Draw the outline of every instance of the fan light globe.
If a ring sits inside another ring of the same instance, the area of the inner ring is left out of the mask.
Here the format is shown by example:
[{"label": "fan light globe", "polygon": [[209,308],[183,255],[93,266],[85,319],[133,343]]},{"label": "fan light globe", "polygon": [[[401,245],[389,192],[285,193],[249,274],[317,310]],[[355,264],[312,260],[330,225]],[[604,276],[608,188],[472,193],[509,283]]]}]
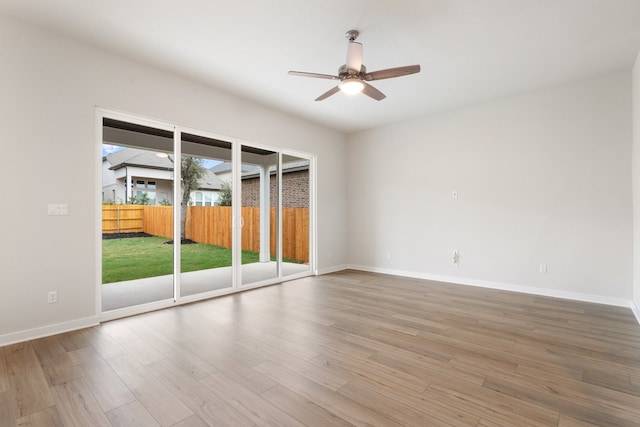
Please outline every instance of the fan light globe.
[{"label": "fan light globe", "polygon": [[339,86],[341,91],[349,95],[353,95],[361,92],[364,88],[364,83],[360,80],[356,78],[349,78],[340,82]]}]

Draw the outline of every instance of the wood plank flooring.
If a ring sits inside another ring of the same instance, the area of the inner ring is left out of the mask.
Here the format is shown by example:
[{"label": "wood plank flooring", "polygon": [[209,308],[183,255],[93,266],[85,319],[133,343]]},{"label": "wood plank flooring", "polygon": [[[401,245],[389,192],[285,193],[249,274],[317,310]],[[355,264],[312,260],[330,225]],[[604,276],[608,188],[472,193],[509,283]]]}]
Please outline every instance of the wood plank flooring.
[{"label": "wood plank flooring", "polygon": [[458,426],[640,426],[640,328],[629,309],[353,271],[345,271],[296,281],[105,323],[100,326],[0,348],[0,426]]}]

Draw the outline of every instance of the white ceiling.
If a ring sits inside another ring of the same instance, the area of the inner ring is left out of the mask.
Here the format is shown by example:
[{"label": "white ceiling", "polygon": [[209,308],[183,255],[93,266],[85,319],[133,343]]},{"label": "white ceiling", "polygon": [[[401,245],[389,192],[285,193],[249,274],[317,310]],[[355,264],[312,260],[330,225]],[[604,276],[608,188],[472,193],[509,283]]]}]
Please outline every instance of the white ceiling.
[{"label": "white ceiling", "polygon": [[[0,12],[69,37],[196,80],[247,99],[348,132],[375,127],[437,112],[476,104],[610,72],[630,69],[640,49],[640,0],[324,0],[320,1],[284,0],[0,0]],[[423,72],[410,76],[373,82],[388,97],[379,103],[363,95],[352,97],[339,93],[321,102],[313,102],[316,97],[334,85],[334,81],[290,76],[286,72],[294,70],[333,74],[345,62],[346,50],[345,32],[351,29],[360,30],[358,41],[364,44],[364,63],[369,71],[419,63]]]}]

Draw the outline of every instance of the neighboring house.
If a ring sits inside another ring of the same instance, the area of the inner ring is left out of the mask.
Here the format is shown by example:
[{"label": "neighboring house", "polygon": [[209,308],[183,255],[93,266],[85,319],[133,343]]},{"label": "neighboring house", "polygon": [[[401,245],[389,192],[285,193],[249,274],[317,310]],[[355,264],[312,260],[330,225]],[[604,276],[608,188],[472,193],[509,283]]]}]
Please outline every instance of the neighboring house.
[{"label": "neighboring house", "polygon": [[[173,162],[166,156],[162,156],[155,152],[136,148],[125,148],[119,151],[104,156],[102,162],[102,197],[103,203],[126,203],[133,197],[140,199],[146,194],[150,205],[173,204]],[[221,179],[209,170],[206,170],[206,175],[201,181],[198,190],[191,192],[191,204],[198,206],[213,206],[223,183]]]},{"label": "neighboring house", "polygon": [[217,203],[218,195],[224,182],[217,176],[208,169],[207,168],[205,175],[201,181],[198,190],[192,192],[191,197],[191,204],[195,206],[213,206]]},{"label": "neighboring house", "polygon": [[[309,160],[301,160],[294,162],[290,162],[283,165],[282,194],[283,207],[288,208],[309,208],[309,202],[310,187],[309,178]],[[242,165],[242,206],[253,207],[259,206],[260,200],[260,174],[258,166]],[[231,163],[224,162],[209,169],[226,182],[231,182]],[[276,172],[275,167],[269,167],[270,181],[270,207],[276,207]]]},{"label": "neighboring house", "polygon": [[[226,161],[208,169],[225,182],[232,182],[232,166],[231,162]],[[260,169],[257,166],[244,164],[240,167],[242,167],[242,174],[252,172],[256,172]]]}]

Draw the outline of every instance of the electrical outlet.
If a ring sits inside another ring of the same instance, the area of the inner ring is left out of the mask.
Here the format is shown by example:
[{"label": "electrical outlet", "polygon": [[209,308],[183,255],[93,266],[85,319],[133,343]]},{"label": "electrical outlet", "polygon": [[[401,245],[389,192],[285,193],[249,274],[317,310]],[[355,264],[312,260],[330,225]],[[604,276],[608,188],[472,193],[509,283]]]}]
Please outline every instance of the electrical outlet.
[{"label": "electrical outlet", "polygon": [[455,265],[459,265],[459,253],[457,249],[454,249],[452,255],[452,263]]},{"label": "electrical outlet", "polygon": [[57,291],[49,291],[48,294],[48,303],[50,304],[57,303],[58,299]]},{"label": "electrical outlet", "polygon": [[391,253],[389,252],[386,253],[386,258],[389,259],[391,259]]},{"label": "electrical outlet", "polygon": [[545,264],[540,264],[539,267],[539,272],[542,273],[547,273],[547,265]]},{"label": "electrical outlet", "polygon": [[59,204],[49,203],[48,206],[47,211],[48,215],[58,216],[63,215],[61,216],[65,216],[69,215],[69,205],[67,204]]}]

